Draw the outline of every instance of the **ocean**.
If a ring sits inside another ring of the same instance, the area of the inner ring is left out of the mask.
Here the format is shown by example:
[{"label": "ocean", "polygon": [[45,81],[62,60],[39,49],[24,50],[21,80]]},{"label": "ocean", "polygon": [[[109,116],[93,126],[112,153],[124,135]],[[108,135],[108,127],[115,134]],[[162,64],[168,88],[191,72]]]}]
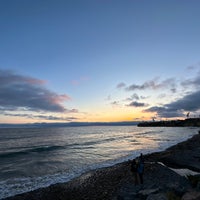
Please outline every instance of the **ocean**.
[{"label": "ocean", "polygon": [[144,154],[163,150],[171,146],[187,139],[198,133],[199,128],[181,127],[148,127],[126,126],[85,126],[81,127],[47,128],[0,128],[0,199],[51,185],[52,184],[66,182],[80,175],[85,172],[95,169],[108,166],[137,157],[140,153]]}]

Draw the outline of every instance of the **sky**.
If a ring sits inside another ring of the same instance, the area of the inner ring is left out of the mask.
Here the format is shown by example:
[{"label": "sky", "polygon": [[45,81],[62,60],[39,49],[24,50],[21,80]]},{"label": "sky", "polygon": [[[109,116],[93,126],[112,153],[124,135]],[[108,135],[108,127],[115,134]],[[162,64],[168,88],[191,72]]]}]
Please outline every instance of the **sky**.
[{"label": "sky", "polygon": [[200,15],[199,9],[200,1],[192,0],[83,0],[0,0],[0,123],[70,122],[104,122],[133,121],[177,119],[184,119],[189,112],[192,118],[200,115]]}]

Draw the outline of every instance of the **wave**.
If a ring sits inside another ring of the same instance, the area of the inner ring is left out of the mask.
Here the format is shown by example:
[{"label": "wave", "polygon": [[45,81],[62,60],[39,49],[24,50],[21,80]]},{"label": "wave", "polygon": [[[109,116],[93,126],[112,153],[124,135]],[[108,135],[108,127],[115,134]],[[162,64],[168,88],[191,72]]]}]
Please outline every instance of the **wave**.
[{"label": "wave", "polygon": [[125,140],[130,138],[134,138],[133,137],[132,135],[127,135],[129,136],[122,135],[124,136],[116,136],[105,138],[98,138],[98,140],[93,141],[89,141],[81,143],[79,143],[79,146],[88,146],[101,144],[106,143],[111,143],[115,141],[120,142],[121,140]]},{"label": "wave", "polygon": [[65,149],[65,147],[64,146],[60,146],[57,145],[53,146],[46,146],[36,147],[25,149],[20,151],[16,151],[4,153],[0,153],[0,158],[7,158],[14,157],[18,156],[23,155],[34,153],[47,152],[52,151]]},{"label": "wave", "polygon": [[76,173],[70,173],[72,174],[64,173],[60,173],[52,175],[47,175],[39,177],[35,177],[31,178],[32,177],[20,178],[15,178],[10,181],[9,179],[2,181],[0,181],[0,199],[3,199],[9,197],[26,192],[28,192],[41,188],[47,187],[53,184],[58,183],[62,183],[67,182],[72,179],[82,174],[79,172]]},{"label": "wave", "polygon": [[100,144],[106,142],[110,142],[116,139],[117,138],[110,138],[106,139],[97,141],[92,141],[80,143],[76,143],[68,144],[62,146],[58,145],[48,146],[40,146],[29,148],[26,147],[22,148],[22,146],[20,152],[18,148],[15,148],[15,150],[6,152],[7,153],[0,153],[0,159],[10,158],[14,158],[14,157],[26,155],[34,153],[42,153],[54,151],[66,149],[72,148],[70,149],[80,149],[91,148],[97,144]]},{"label": "wave", "polygon": [[154,131],[149,131],[141,132],[134,135],[137,136],[141,136],[151,134],[157,133],[161,133],[165,131],[160,130],[162,131],[158,131],[152,130]]}]

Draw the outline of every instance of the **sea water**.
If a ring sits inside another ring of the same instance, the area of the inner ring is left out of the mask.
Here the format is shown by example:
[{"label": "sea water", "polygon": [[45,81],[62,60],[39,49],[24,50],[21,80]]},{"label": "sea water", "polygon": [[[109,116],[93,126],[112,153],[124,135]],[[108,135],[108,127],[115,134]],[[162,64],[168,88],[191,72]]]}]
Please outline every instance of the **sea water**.
[{"label": "sea water", "polygon": [[126,126],[87,126],[83,127],[46,128],[15,128],[0,129],[0,199],[51,185],[57,183],[66,182],[80,175],[85,172],[102,167],[110,166],[115,164],[135,157],[142,153],[144,154],[163,150],[170,146],[187,139],[198,133],[199,128],[179,127],[148,127]]}]

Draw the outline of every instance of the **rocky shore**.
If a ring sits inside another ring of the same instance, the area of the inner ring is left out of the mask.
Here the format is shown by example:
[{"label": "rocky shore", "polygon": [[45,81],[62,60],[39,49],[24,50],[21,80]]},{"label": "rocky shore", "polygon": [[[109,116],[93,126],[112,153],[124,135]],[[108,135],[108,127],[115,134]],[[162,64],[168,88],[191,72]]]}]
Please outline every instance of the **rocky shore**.
[{"label": "rocky shore", "polygon": [[[52,185],[46,188],[42,188],[34,191],[7,198],[5,200],[87,200],[128,200],[132,199],[139,200],[200,200],[200,173],[200,148],[200,134],[198,134],[186,141],[169,148],[165,151],[146,155],[144,156],[145,164],[144,183],[141,185],[134,185],[134,178],[132,173],[130,170],[130,163],[129,161],[122,163],[113,166],[92,171],[85,174],[66,183]],[[186,177],[187,173],[194,174]]]},{"label": "rocky shore", "polygon": [[200,127],[200,118],[186,118],[188,119],[180,120],[163,121],[154,121],[146,122],[142,122],[137,125],[140,127]]}]

